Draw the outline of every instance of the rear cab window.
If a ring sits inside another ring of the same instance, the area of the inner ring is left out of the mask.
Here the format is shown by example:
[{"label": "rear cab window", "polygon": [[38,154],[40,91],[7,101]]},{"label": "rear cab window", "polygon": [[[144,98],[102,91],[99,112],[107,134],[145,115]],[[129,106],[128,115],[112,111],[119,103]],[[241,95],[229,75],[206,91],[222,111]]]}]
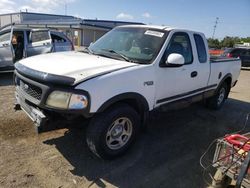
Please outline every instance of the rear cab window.
[{"label": "rear cab window", "polygon": [[201,35],[197,34],[194,34],[194,38],[196,46],[198,57],[200,63],[206,63],[207,61],[207,54],[205,44],[203,38],[202,39]]}]

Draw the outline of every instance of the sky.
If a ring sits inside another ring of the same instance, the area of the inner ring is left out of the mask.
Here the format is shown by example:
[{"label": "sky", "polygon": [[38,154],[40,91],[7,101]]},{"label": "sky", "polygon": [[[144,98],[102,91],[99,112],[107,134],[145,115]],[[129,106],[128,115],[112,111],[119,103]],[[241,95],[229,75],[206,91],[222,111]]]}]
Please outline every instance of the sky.
[{"label": "sky", "polygon": [[164,0],[100,0],[0,0],[0,14],[6,13],[23,11],[34,12],[60,14],[65,14],[88,19],[95,19],[116,20],[138,22],[142,22],[147,24],[160,25],[164,25],[173,27],[182,28],[204,32],[207,37],[212,37],[216,17],[219,18],[215,33],[215,38],[221,39],[227,36],[250,37],[250,0]]}]

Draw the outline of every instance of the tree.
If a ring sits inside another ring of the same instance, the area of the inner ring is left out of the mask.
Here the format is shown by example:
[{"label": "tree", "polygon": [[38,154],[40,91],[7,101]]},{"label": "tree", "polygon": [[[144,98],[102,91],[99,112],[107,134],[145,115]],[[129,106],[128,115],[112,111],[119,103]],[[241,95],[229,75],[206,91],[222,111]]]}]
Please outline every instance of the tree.
[{"label": "tree", "polygon": [[220,41],[217,39],[208,38],[207,41],[208,39],[208,44],[209,48],[221,49],[222,48],[232,48],[236,45],[234,44],[243,43],[250,43],[250,37],[243,38],[235,37],[234,37],[227,36],[225,37]]},{"label": "tree", "polygon": [[221,48],[220,43],[221,42],[217,39],[209,38],[208,40],[208,44],[209,48],[214,48],[218,49]]},{"label": "tree", "polygon": [[226,36],[221,42],[221,46],[224,47],[230,48],[235,47],[233,46],[237,43],[240,43],[241,41],[242,40],[238,37],[232,37]]}]

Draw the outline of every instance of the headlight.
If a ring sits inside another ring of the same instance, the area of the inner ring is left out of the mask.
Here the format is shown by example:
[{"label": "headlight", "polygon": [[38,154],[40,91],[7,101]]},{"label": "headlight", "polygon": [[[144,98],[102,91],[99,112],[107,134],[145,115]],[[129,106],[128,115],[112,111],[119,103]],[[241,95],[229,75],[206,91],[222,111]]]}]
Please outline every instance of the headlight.
[{"label": "headlight", "polygon": [[83,95],[76,94],[72,94],[70,100],[68,107],[70,109],[82,109],[87,107],[88,103],[87,97]]},{"label": "headlight", "polygon": [[87,97],[83,95],[60,91],[53,91],[49,96],[46,102],[46,105],[57,108],[64,109],[82,109],[87,107],[88,103]]}]

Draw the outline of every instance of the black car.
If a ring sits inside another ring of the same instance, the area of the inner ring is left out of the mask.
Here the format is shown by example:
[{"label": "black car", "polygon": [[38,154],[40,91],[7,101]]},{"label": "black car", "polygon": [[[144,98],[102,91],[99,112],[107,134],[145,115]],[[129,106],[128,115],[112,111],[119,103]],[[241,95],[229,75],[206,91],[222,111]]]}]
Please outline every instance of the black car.
[{"label": "black car", "polygon": [[242,62],[242,66],[245,67],[250,67],[250,49],[246,49],[248,50],[244,52],[240,57]]},{"label": "black car", "polygon": [[222,55],[223,57],[236,58],[240,58],[242,62],[242,66],[245,67],[249,67],[250,65],[250,49],[244,48],[229,48],[231,49],[226,49]]},{"label": "black car", "polygon": [[226,49],[222,55],[224,57],[238,58],[239,57],[246,51],[248,50],[244,48],[228,48],[230,49]]}]

